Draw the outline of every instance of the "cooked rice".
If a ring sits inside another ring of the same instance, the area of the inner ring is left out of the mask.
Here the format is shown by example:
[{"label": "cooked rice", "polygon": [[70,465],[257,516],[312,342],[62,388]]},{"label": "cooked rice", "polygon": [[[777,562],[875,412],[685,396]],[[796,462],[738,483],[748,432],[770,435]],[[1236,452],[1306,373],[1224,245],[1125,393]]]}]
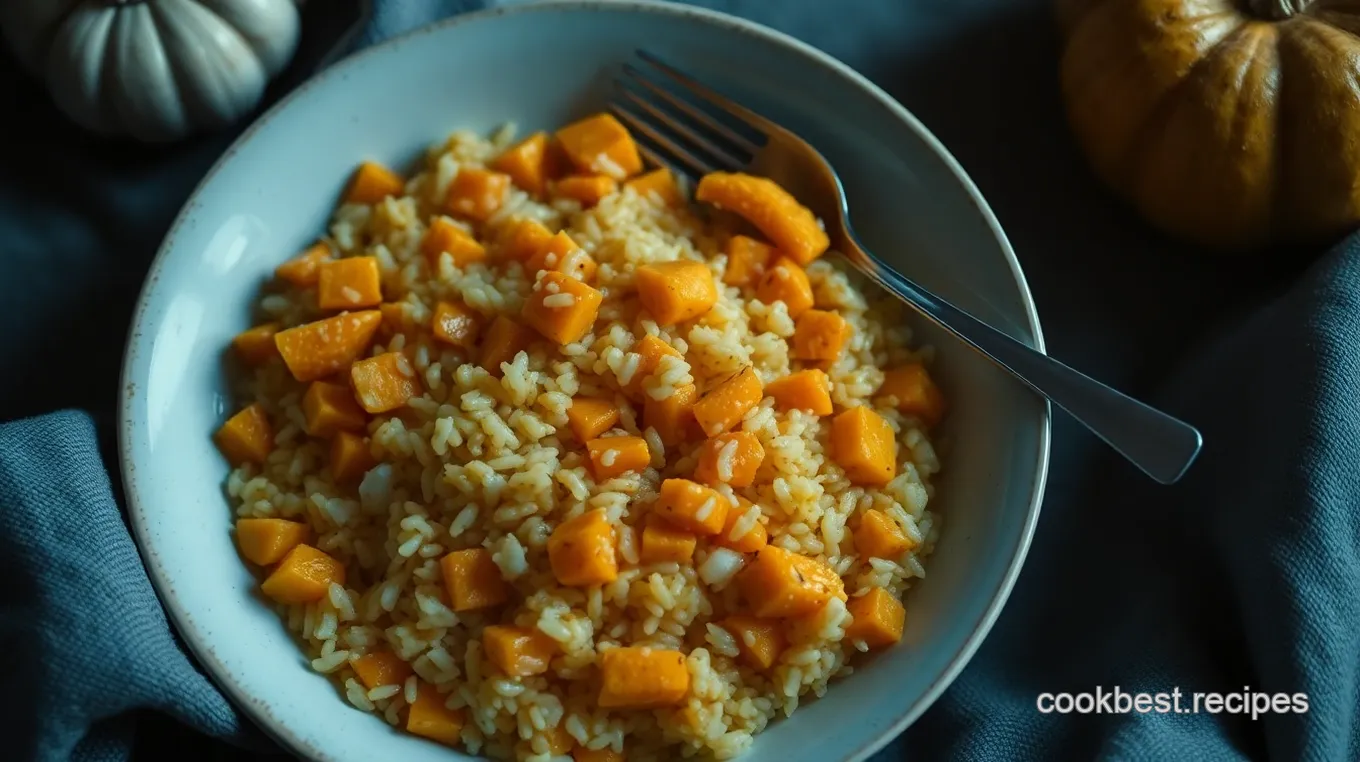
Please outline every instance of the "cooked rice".
[{"label": "cooked rice", "polygon": [[[788,356],[793,324],[783,303],[764,305],[747,289],[721,285],[724,234],[693,213],[623,189],[584,211],[576,202],[541,203],[514,188],[481,232],[489,243],[515,218],[530,218],[567,233],[599,264],[593,281],[606,297],[591,333],[558,351],[540,342],[503,365],[500,379],[474,364],[475,358],[415,327],[382,336],[370,354],[402,349],[427,392],[396,413],[372,417],[367,432],[379,463],[355,487],[336,484],[329,475],[327,443],[305,436],[300,386],[275,359],[243,380],[242,397],[260,402],[277,425],[276,445],[263,467],[245,465],[232,471],[226,486],[239,517],[287,517],[310,524],[316,546],[346,564],[348,588],[335,584],[317,604],[278,607],[316,671],[331,675],[349,704],[399,725],[422,679],[467,713],[461,741],[469,752],[504,759],[549,759],[549,733],[558,728],[585,749],[625,749],[630,760],[737,756],[772,721],[826,690],[864,644],[844,641],[849,614],[837,598],[799,629],[799,638],[769,671],[752,670],[737,658],[739,643],[719,622],[744,608],[730,579],[747,559],[701,540],[692,563],[639,565],[640,523],[662,477],[690,475],[698,457],[696,441],[668,449],[653,428],[640,429],[641,408],[625,404],[615,433],[643,437],[652,457],[648,468],[597,482],[567,426],[566,413],[574,396],[610,396],[641,371],[633,345],[647,334],[665,339],[685,356],[663,359],[641,387],[651,399],[664,399],[689,382],[703,391],[749,364],[766,384],[800,367]],[[852,597],[879,586],[899,596],[924,572],[923,562],[934,546],[939,520],[927,509],[939,463],[925,429],[890,406],[874,405],[899,437],[899,474],[882,490],[853,486],[828,454],[829,420],[799,411],[778,412],[768,397],[740,421],[767,452],[752,487],[719,490],[735,507],[737,494],[754,503],[728,533],[735,540],[762,522],[773,545],[823,559],[841,574]],[[369,254],[378,258],[385,293],[411,327],[426,324],[439,300],[460,300],[483,315],[518,314],[537,278],[517,265],[495,267],[495,242],[488,260],[459,268],[446,253],[432,269],[419,247],[428,220],[459,167],[487,162],[511,139],[505,130],[492,141],[459,132],[432,150],[402,197],[336,209],[327,238],[343,255]],[[819,307],[840,312],[854,329],[842,356],[826,368],[837,407],[869,404],[886,368],[931,356],[908,348],[910,336],[891,300],[869,302],[859,280],[830,254],[807,267]],[[622,644],[681,650],[688,655],[691,691],[679,706],[643,712],[599,709],[597,654]],[[680,259],[708,262],[720,286],[718,303],[703,320],[664,328],[640,316],[630,285],[637,265]],[[547,565],[546,540],[557,523],[598,507],[616,527],[621,567],[617,581],[588,589],[560,586]],[[454,613],[446,606],[439,559],[452,550],[485,547],[518,596],[501,608]],[[497,622],[538,629],[561,647],[548,674],[508,679],[494,670],[481,649],[482,629]],[[853,514],[884,510],[918,546],[897,560],[859,558],[846,526]],[[415,676],[398,685],[363,688],[351,661],[378,648],[408,661]],[[266,294],[259,303],[260,315],[290,326],[318,316],[314,290]],[[718,475],[731,479],[735,441],[719,453]],[[544,304],[570,306],[573,295],[553,292]]]}]

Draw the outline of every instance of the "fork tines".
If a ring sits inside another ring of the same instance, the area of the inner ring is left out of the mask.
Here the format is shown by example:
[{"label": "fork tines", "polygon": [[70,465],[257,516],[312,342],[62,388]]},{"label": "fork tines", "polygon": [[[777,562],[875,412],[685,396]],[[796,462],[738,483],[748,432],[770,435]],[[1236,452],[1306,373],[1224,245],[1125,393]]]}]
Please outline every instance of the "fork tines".
[{"label": "fork tines", "polygon": [[764,134],[757,126],[759,117],[715,92],[688,75],[643,50],[637,50],[642,67],[626,63],[615,81],[616,91],[608,108],[634,132],[640,152],[653,164],[666,167],[695,181],[711,171],[737,171],[749,164],[765,141]]}]

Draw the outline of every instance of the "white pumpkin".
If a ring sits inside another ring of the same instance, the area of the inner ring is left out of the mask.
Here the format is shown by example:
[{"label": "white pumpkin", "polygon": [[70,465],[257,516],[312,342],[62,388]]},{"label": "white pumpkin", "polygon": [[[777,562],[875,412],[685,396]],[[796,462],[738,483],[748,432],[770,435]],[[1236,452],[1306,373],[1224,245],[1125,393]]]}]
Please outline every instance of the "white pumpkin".
[{"label": "white pumpkin", "polygon": [[142,141],[170,141],[198,131],[223,127],[254,109],[269,81],[287,65],[297,46],[300,16],[293,0],[0,0],[0,28],[21,61],[46,83],[58,107],[79,124],[102,134],[131,136]]}]

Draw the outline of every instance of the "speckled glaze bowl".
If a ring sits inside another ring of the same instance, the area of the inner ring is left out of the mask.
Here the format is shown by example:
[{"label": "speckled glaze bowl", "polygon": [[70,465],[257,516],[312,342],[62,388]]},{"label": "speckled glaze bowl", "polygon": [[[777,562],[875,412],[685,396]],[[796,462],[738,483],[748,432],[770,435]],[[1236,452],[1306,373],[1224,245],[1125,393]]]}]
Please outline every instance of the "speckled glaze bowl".
[{"label": "speckled glaze bowl", "polygon": [[[230,405],[220,358],[231,337],[246,326],[251,299],[277,263],[304,247],[324,226],[339,189],[361,156],[403,167],[456,126],[487,131],[512,118],[524,128],[557,126],[601,107],[612,69],[642,44],[810,139],[842,172],[857,228],[871,248],[920,282],[1033,346],[1043,348],[1038,319],[1018,263],[986,203],[945,149],[901,106],[846,66],[784,35],[725,15],[658,2],[540,2],[459,17],[354,55],[325,72],[281,102],[240,138],[208,175],[175,223],[150,271],[131,329],[124,369],[120,443],[130,515],[149,573],[179,631],[217,684],[279,741],[300,756],[330,760],[451,760],[461,754],[392,730],[377,717],[354,711],[325,677],[312,672],[276,615],[255,597],[255,581],[233,547],[223,483],[228,469],[210,439]],[[1022,564],[1039,512],[1048,461],[1049,407],[957,342],[922,324],[917,336],[938,346],[938,377],[953,405],[943,433],[950,443],[933,508],[942,516],[942,536],[923,580],[908,594],[908,625],[902,643],[871,658],[819,700],[804,703],[791,722],[777,722],[760,735],[746,760],[863,760],[920,715],[962,669],[998,615]]]}]

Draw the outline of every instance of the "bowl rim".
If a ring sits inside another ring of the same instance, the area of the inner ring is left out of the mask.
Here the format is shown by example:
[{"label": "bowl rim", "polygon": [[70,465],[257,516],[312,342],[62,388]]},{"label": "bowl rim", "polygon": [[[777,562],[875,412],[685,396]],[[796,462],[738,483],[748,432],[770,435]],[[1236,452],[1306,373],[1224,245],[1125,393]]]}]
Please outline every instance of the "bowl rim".
[{"label": "bowl rim", "polygon": [[[169,573],[147,540],[150,520],[141,500],[138,473],[129,453],[136,423],[132,403],[138,392],[132,377],[143,341],[144,321],[164,265],[182,228],[193,213],[199,194],[260,130],[306,92],[362,63],[365,59],[417,37],[496,17],[549,11],[602,9],[680,17],[733,28],[812,60],[871,97],[912,130],[952,172],[991,231],[1009,267],[1037,350],[1045,352],[1045,343],[1035,303],[1017,256],[991,209],[961,165],[925,125],[888,93],[845,63],[799,39],[756,22],[722,12],[665,0],[534,0],[458,14],[425,25],[354,52],[320,70],[278,100],[244,129],[197,183],[171,225],[149,267],[129,325],[119,383],[117,444],[127,512],[133,535],[152,586],[184,643],[218,688],[267,735],[289,751],[315,759],[330,758],[261,706],[241,687],[172,590]],[[1020,574],[1035,532],[1047,483],[1050,458],[1052,407],[1043,402],[1030,503],[1010,561],[980,620],[932,683],[903,714],[879,732],[865,739],[845,758],[847,762],[861,762],[896,738],[935,702],[964,669],[994,626]]]}]

